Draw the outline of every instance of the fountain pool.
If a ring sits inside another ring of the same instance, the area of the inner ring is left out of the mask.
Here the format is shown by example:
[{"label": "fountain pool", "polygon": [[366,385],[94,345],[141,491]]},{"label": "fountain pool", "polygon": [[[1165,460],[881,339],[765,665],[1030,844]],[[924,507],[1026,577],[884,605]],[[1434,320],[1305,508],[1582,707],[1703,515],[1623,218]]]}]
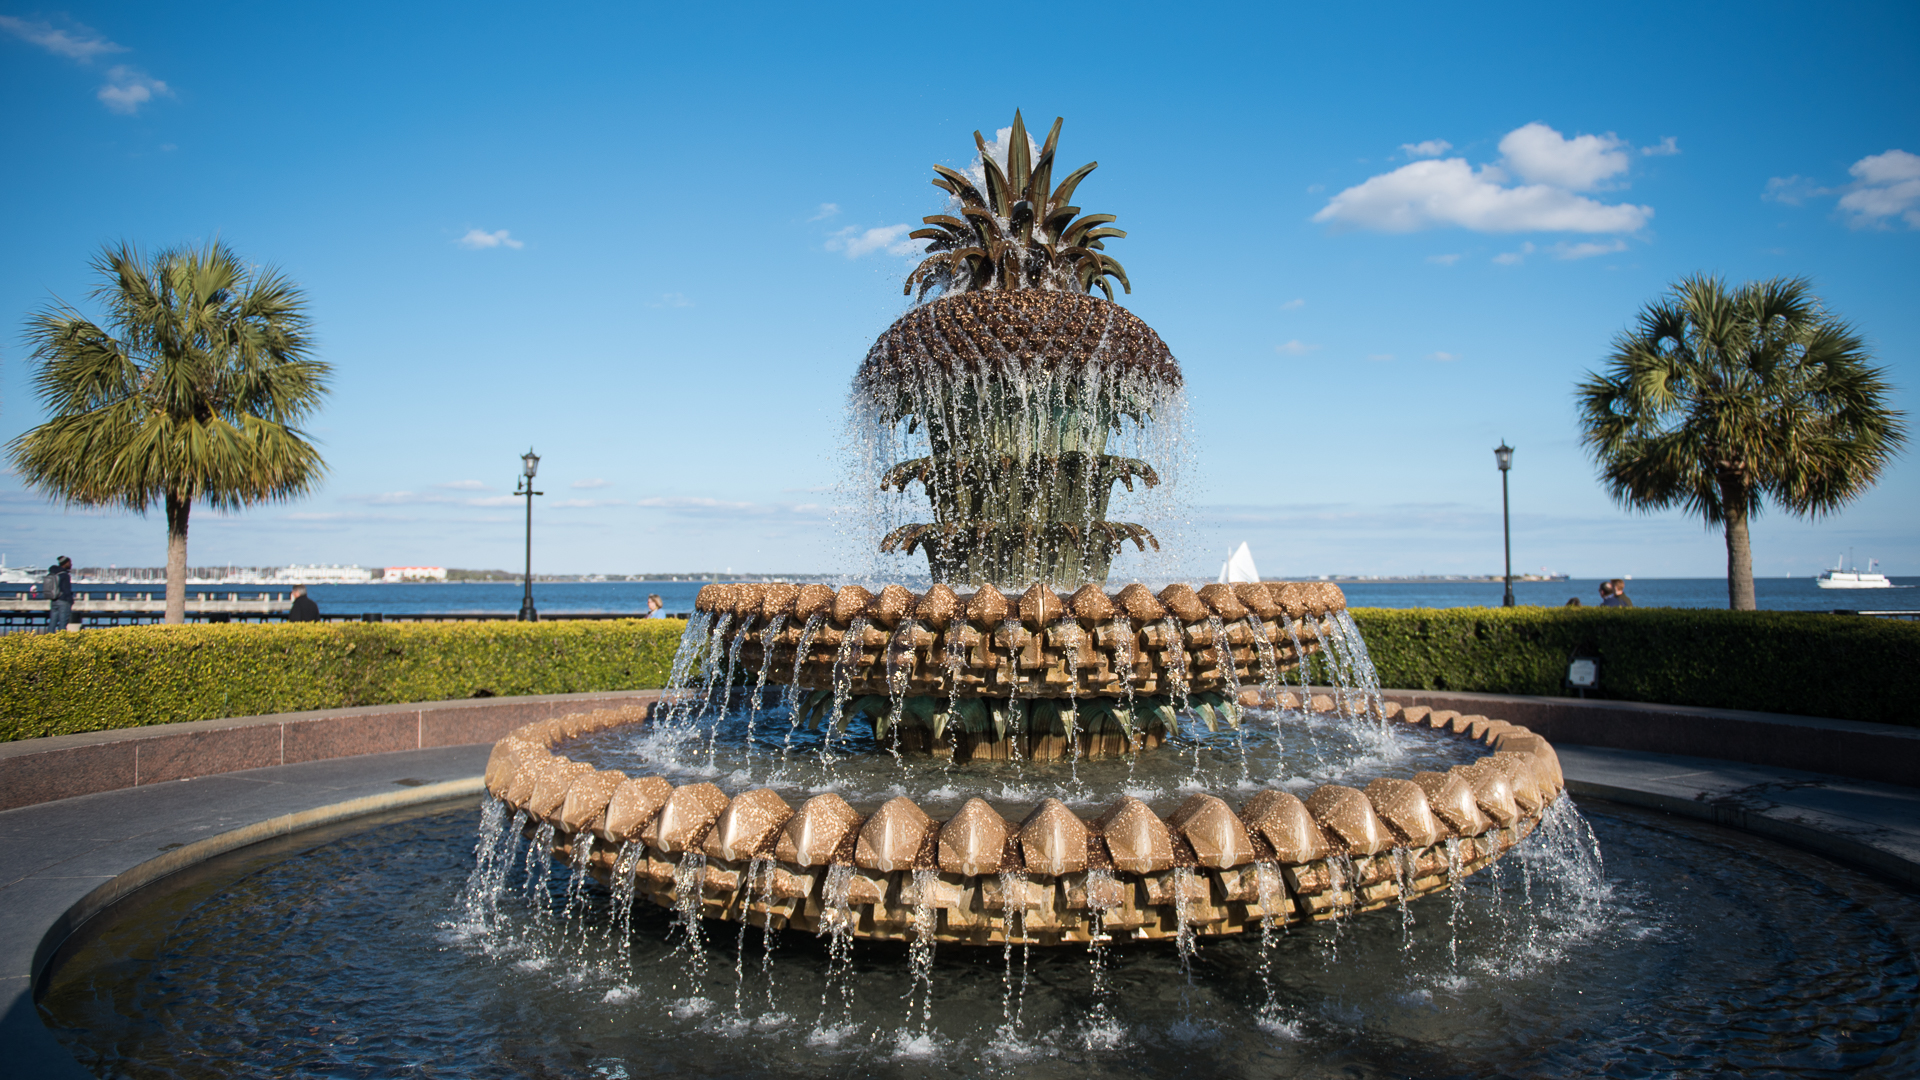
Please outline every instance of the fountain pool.
[{"label": "fountain pool", "polygon": [[1016,951],[941,948],[933,958],[930,1010],[901,946],[864,945],[843,968],[814,935],[721,928],[708,937],[705,971],[693,973],[674,914],[640,904],[627,933],[597,883],[569,895],[567,869],[540,862],[530,883],[516,870],[497,925],[483,929],[456,900],[473,867],[474,803],[470,800],[309,833],[223,856],[145,891],[68,942],[41,1001],[49,1025],[83,1065],[102,1076],[202,1078],[300,1075],[512,1077],[767,1076],[1508,1076],[1912,1076],[1920,1055],[1914,1024],[1920,1001],[1920,902],[1869,878],[1747,835],[1596,802],[1579,808],[1607,854],[1602,867],[1585,844],[1529,844],[1502,866],[1410,911],[1204,943],[1187,969],[1164,944]]}]

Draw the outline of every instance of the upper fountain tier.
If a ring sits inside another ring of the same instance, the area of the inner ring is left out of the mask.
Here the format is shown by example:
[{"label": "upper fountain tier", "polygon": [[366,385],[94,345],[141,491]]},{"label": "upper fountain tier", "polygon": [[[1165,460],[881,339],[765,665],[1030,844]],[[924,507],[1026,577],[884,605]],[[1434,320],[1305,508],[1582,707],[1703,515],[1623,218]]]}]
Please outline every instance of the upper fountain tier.
[{"label": "upper fountain tier", "polygon": [[[941,167],[935,184],[955,196],[961,216],[932,215],[913,237],[929,241],[928,257],[909,277],[907,287],[944,294],[902,316],[877,339],[855,379],[854,400],[872,429],[924,439],[925,455],[893,463],[878,480],[882,489],[924,485],[935,520],[895,528],[881,543],[882,552],[926,550],[934,581],[1022,589],[1037,582],[1065,589],[1105,582],[1112,557],[1130,540],[1140,551],[1159,542],[1144,525],[1106,520],[1113,484],[1156,486],[1162,480],[1152,464],[1138,457],[1108,453],[1113,436],[1141,432],[1179,409],[1183,379],[1172,353],[1150,326],[1112,302],[1111,277],[1128,288],[1124,269],[1102,250],[1105,239],[1124,236],[1105,214],[1081,215],[1069,200],[1091,163],[1050,187],[1058,120],[1035,160],[1017,113],[1005,156],[997,159],[976,131],[985,190],[962,174]],[[1106,300],[1088,295],[1097,286]]]},{"label": "upper fountain tier", "polygon": [[703,587],[695,602],[699,625],[738,643],[712,645],[745,671],[771,663],[773,679],[807,688],[885,694],[892,691],[948,697],[1051,698],[1196,693],[1262,686],[1315,650],[1334,630],[1325,622],[1346,608],[1339,587],[1322,582],[1165,587],[1158,595],[1136,583],[1110,595],[1089,584],[1066,598],[1039,584],[1014,597],[987,586],[969,596],[937,584],[922,595],[895,584],[875,593],[856,585],[718,584]]}]

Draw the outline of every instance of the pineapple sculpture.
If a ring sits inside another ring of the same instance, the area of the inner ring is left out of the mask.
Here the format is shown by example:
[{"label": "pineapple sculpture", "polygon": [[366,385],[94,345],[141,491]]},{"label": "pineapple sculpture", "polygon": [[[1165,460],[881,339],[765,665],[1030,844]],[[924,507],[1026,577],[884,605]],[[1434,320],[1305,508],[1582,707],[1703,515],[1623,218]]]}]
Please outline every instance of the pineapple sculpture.
[{"label": "pineapple sculpture", "polygon": [[1003,166],[977,131],[983,182],[937,164],[934,184],[952,196],[958,214],[931,214],[911,237],[928,242],[927,256],[908,277],[904,291],[925,301],[893,324],[875,343],[856,377],[855,399],[879,428],[924,432],[928,455],[899,462],[882,475],[881,486],[904,491],[917,481],[930,499],[934,521],[895,528],[880,544],[885,552],[924,550],[935,582],[1020,589],[1039,583],[1066,589],[1106,582],[1112,557],[1129,541],[1142,551],[1159,541],[1141,524],[1106,520],[1114,484],[1156,486],[1161,480],[1149,462],[1106,452],[1111,438],[1176,406],[1182,381],[1178,364],[1154,330],[1112,301],[1114,281],[1130,293],[1126,270],[1104,250],[1105,241],[1126,236],[1110,214],[1083,214],[1071,199],[1098,162],[1075,169],[1056,185],[1052,181],[1061,121],[1057,118],[1035,157],[1022,117],[1016,112]]},{"label": "pineapple sculpture", "polygon": [[[859,586],[708,586],[695,607],[733,640],[729,660],[747,670],[793,671],[796,724],[827,731],[827,746],[857,716],[872,722],[874,748],[975,760],[1118,756],[1158,747],[1187,715],[1208,725],[1239,723],[1238,681],[1267,679],[1304,652],[1276,641],[1284,609],[1259,592],[1250,611],[1223,585],[1204,596],[1181,584],[1155,595],[1136,582],[1110,597],[1103,590],[1113,558],[1129,541],[1142,551],[1160,544],[1146,527],[1106,516],[1114,485],[1156,487],[1162,479],[1142,455],[1183,402],[1180,366],[1155,331],[1114,301],[1114,283],[1130,293],[1126,271],[1103,247],[1124,235],[1110,214],[1082,214],[1073,197],[1097,162],[1052,181],[1061,120],[1036,150],[1017,111],[1001,159],[978,132],[979,178],[937,165],[934,184],[953,198],[953,212],[928,216],[912,237],[928,244],[904,288],[920,302],[878,337],[856,376],[852,404],[872,443],[883,489],[925,488],[934,520],[895,527],[881,542],[882,551],[926,554],[934,584],[922,595],[893,584],[874,595]],[[1296,605],[1295,616],[1325,616],[1321,605]],[[924,456],[894,452],[903,434]],[[1251,622],[1265,619],[1273,633],[1257,639]]]}]

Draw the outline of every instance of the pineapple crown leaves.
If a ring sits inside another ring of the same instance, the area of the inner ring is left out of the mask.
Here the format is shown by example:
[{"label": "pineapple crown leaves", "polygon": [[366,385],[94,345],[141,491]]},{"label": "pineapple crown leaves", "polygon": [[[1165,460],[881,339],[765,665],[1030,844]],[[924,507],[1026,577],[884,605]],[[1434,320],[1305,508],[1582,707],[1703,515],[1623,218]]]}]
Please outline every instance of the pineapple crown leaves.
[{"label": "pineapple crown leaves", "polygon": [[933,184],[951,194],[960,204],[960,217],[940,213],[923,218],[926,227],[910,234],[910,238],[928,241],[928,257],[908,276],[903,292],[912,294],[917,283],[921,300],[931,291],[957,291],[1043,289],[1090,292],[1097,287],[1112,301],[1111,277],[1126,291],[1131,292],[1125,269],[1103,250],[1105,240],[1127,236],[1123,230],[1108,227],[1116,218],[1109,214],[1080,215],[1080,208],[1070,203],[1077,186],[1097,167],[1097,161],[1081,166],[1053,187],[1052,174],[1062,118],[1056,118],[1036,159],[1021,114],[1016,111],[1003,170],[978,130],[974,134],[984,176],[985,191],[965,174],[936,164]]}]

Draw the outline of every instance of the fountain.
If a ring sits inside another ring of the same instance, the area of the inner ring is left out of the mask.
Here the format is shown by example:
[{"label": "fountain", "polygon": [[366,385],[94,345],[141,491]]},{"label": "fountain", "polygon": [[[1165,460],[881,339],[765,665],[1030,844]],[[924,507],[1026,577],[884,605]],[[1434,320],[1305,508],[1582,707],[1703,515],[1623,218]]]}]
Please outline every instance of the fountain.
[{"label": "fountain", "polygon": [[[664,707],[645,717],[615,710],[526,726],[496,745],[485,776],[499,813],[555,859],[679,914],[691,937],[704,919],[925,945],[1083,942],[1224,935],[1335,918],[1407,903],[1488,867],[1538,827],[1565,787],[1553,749],[1541,736],[1502,721],[1386,704],[1338,587],[1319,582],[1103,587],[1119,549],[1159,547],[1147,526],[1107,519],[1113,487],[1162,483],[1154,464],[1110,449],[1151,445],[1154,424],[1179,410],[1180,367],[1154,330],[1113,302],[1112,282],[1131,287],[1103,243],[1126,234],[1071,202],[1091,163],[1052,183],[1060,120],[1036,152],[1017,112],[1001,159],[976,131],[979,177],[935,167],[956,212],[926,217],[927,257],[906,279],[923,301],[880,335],[854,380],[855,411],[881,463],[880,489],[924,488],[934,519],[893,528],[880,551],[926,554],[931,587],[715,584],[700,591]],[[1389,726],[1480,744],[1485,755],[1453,766],[1289,792],[1282,759],[1289,729],[1313,714],[1332,714],[1396,754]],[[1097,791],[1080,766],[1163,755],[1183,733],[1195,756],[1187,788],[1200,788],[1202,746],[1223,724],[1233,735],[1206,755],[1238,764],[1239,805],[1200,789],[1157,811],[1116,775]],[[1031,805],[951,793],[966,786],[968,764],[1059,785]],[[843,797],[850,752],[885,762],[879,787],[901,792],[861,807]],[[648,742],[634,772],[593,763],[617,742]],[[937,789],[959,804],[941,819],[920,804]],[[891,460],[896,445],[917,440],[925,454]]]},{"label": "fountain", "polygon": [[1174,470],[1151,433],[1179,413],[1180,371],[1156,334],[1111,302],[1110,219],[1066,204],[1088,165],[1048,192],[1059,124],[1034,151],[1018,118],[1004,158],[981,146],[980,180],[941,170],[955,213],[929,218],[929,257],[907,282],[925,299],[876,342],[854,385],[873,487],[924,489],[931,518],[875,530],[878,547],[928,558],[925,586],[715,584],[701,592],[660,702],[525,725],[492,748],[477,844],[464,805],[300,835],[273,851],[239,851],[148,889],[136,909],[91,933],[49,977],[44,1015],[85,1066],[108,1075],[670,1075],[1193,1075],[1711,1075],[1757,1067],[1792,1075],[1913,1074],[1914,902],[1833,864],[1713,828],[1604,805],[1575,812],[1548,741],[1505,721],[1386,702],[1339,589],[1320,582],[1105,587],[1121,545],[1157,546],[1146,525],[1108,519],[1114,484],[1171,485]]}]

